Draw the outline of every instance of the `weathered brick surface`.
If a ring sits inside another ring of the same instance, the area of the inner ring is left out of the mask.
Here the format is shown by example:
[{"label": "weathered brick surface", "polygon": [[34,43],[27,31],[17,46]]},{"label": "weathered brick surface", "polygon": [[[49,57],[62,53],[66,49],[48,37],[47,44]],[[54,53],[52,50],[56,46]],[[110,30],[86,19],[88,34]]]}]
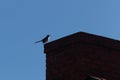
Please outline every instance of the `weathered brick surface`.
[{"label": "weathered brick surface", "polygon": [[120,80],[120,43],[119,41],[103,37],[90,34],[82,32],[79,32],[74,34],[57,40],[49,43],[44,46],[45,47],[46,59],[46,80],[83,80],[89,75],[105,78],[108,80]]}]

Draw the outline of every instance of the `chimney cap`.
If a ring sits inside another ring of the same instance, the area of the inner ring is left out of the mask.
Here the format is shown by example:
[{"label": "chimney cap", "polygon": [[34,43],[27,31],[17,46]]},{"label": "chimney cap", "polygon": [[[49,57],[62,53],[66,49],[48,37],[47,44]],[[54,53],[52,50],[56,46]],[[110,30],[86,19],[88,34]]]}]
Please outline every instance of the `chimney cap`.
[{"label": "chimney cap", "polygon": [[73,43],[78,43],[79,45],[79,42],[85,42],[90,43],[94,45],[94,44],[97,45],[98,45],[111,48],[120,50],[120,41],[118,40],[113,39],[101,36],[92,34],[90,33],[82,32],[78,32],[73,34],[72,34],[59,39],[55,40],[44,45],[44,51],[45,53],[49,53],[49,51],[54,51],[52,50],[58,49],[65,46],[66,45],[70,45],[68,46],[73,45],[75,44]]}]

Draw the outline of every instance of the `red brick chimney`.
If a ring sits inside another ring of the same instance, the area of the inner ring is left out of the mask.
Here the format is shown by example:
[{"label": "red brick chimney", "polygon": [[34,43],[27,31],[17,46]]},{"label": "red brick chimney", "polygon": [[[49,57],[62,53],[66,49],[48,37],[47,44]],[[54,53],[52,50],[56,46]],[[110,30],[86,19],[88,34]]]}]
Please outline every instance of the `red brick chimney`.
[{"label": "red brick chimney", "polygon": [[62,38],[46,44],[44,47],[45,48],[44,52],[46,53],[46,80],[88,80],[86,79],[88,76],[92,76],[102,78],[106,78],[100,80],[120,80],[120,41],[115,40],[108,38],[100,36],[87,33],[83,32],[79,32]]}]

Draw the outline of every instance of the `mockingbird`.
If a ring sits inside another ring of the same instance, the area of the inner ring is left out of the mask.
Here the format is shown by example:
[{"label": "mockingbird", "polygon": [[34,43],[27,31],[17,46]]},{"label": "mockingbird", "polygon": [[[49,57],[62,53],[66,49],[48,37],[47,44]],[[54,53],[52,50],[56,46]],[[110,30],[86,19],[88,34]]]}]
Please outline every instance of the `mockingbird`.
[{"label": "mockingbird", "polygon": [[34,42],[37,43],[42,42],[43,44],[47,43],[50,37],[50,35],[47,35],[46,37],[41,40]]}]

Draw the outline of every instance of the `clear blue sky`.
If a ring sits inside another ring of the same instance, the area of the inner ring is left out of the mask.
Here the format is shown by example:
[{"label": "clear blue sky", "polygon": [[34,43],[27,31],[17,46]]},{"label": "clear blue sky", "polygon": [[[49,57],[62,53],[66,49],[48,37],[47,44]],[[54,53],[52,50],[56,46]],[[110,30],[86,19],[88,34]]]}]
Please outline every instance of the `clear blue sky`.
[{"label": "clear blue sky", "polygon": [[40,44],[33,44],[33,41],[34,42],[41,39],[48,34],[52,35],[51,36],[51,40],[49,41],[52,41],[76,32],[81,31],[87,32],[112,38],[120,40],[120,0],[0,0],[0,80],[45,80],[45,55],[43,52],[43,46],[40,42]]}]

